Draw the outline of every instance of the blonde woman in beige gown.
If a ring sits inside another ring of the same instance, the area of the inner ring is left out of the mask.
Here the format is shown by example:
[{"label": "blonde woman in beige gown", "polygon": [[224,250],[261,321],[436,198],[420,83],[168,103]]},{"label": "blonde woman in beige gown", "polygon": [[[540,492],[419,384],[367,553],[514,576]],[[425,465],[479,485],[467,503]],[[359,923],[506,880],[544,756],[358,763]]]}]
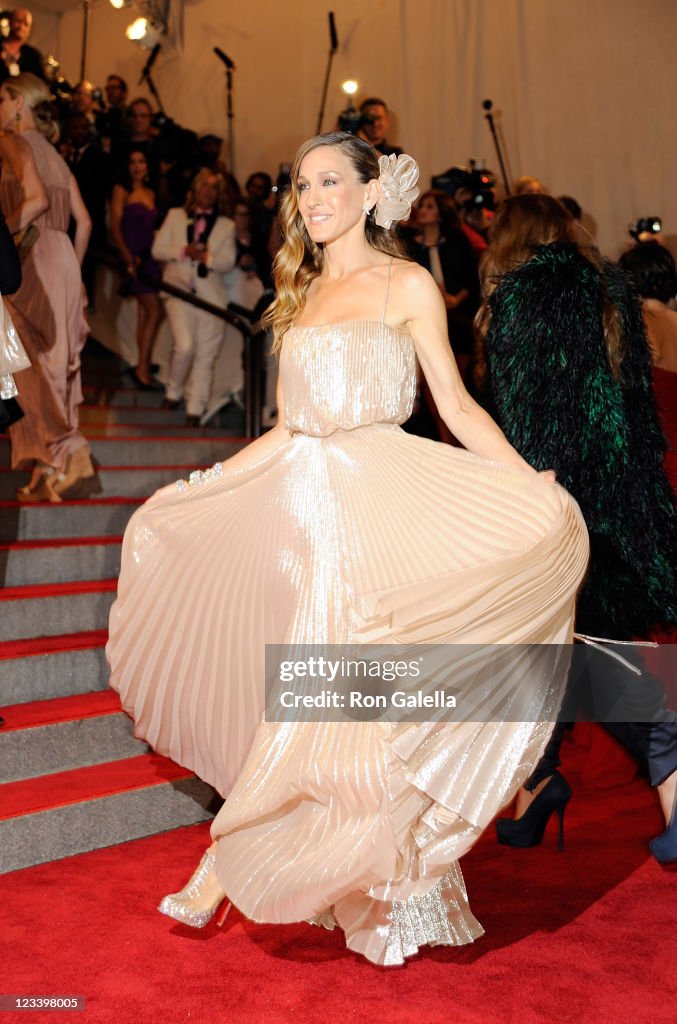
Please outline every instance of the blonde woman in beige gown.
[{"label": "blonde woman in beige gown", "polygon": [[[109,652],[113,681],[141,736],[215,786],[228,799],[212,825],[213,843],[185,890],[162,899],[161,911],[189,925],[203,927],[226,898],[255,922],[307,921],[343,929],[348,946],[378,964],[396,964],[425,944],[463,944],[483,933],[470,910],[458,863],[499,809],[509,801],[538,758],[552,729],[548,722],[263,722],[265,644],[557,644],[570,642],[575,595],[587,561],[587,534],[577,506],[551,477],[533,472],[463,389],[448,343],[444,303],[429,273],[402,258],[395,234],[384,226],[406,214],[417,172],[410,157],[379,167],[371,146],[341,132],[310,140],[298,152],[280,217],[285,241],[277,261],[277,296],[271,315],[280,348],[279,425],[225,463],[157,492],[133,518],[125,537],[118,599],[111,613]],[[470,449],[464,451],[407,434],[399,428],[412,412],[418,357],[448,428]],[[512,694],[526,681],[518,671],[506,684]]]},{"label": "blonde woman in beige gown", "polygon": [[[31,74],[22,74],[0,85],[0,156],[3,165],[0,180],[0,204],[11,232],[19,239],[27,229],[39,232],[23,263],[21,289],[5,301],[31,361],[31,367],[16,374],[25,416],[10,429],[13,468],[32,469],[31,481],[17,495],[21,501],[61,501],[63,497],[82,496],[78,488],[94,476],[88,443],[78,429],[78,407],[81,402],[80,353],[89,331],[84,314],[85,299],[80,270],[92,226],[72,173],[50,142],[59,134],[51,113],[51,96],[46,84]],[[71,214],[77,226],[73,244],[67,234]]]}]

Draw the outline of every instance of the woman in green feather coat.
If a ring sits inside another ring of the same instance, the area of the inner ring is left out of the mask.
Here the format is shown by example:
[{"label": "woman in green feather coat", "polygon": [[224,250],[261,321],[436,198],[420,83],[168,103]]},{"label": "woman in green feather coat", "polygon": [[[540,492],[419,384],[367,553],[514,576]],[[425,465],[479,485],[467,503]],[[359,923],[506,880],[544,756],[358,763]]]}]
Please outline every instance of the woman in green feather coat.
[{"label": "woman in green feather coat", "polygon": [[[677,623],[677,512],[662,465],[665,448],[651,389],[651,360],[639,302],[622,270],[576,240],[578,228],[568,211],[549,195],[526,195],[507,199],[494,219],[491,247],[481,268],[485,296],[477,320],[485,360],[484,393],[492,412],[513,446],[536,468],[554,468],[560,483],[578,500],[591,538],[590,570],[577,604],[577,629],[583,633],[620,641],[646,636],[653,626]],[[677,775],[677,715],[662,712],[662,721],[604,723],[637,756],[647,760],[652,785],[657,785],[668,829],[651,844],[659,861],[677,860],[677,822],[674,810]],[[517,800],[516,820],[498,822],[500,840],[510,845],[533,845],[541,840],[547,818],[555,811],[562,817],[571,790],[556,770],[562,730],[558,726],[544,757]],[[604,667],[599,674],[613,690],[623,669],[603,654]]]}]

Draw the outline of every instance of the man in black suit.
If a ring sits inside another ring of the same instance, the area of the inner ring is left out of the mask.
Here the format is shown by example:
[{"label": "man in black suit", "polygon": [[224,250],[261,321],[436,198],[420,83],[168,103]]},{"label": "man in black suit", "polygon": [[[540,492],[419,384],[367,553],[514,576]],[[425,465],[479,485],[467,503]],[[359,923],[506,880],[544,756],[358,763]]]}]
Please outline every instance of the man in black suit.
[{"label": "man in black suit", "polygon": [[64,140],[59,147],[75,178],[92,221],[92,231],[87,252],[82,267],[82,276],[90,301],[94,299],[95,264],[92,253],[97,250],[105,250],[108,246],[106,224],[106,202],[111,186],[111,157],[102,151],[97,141],[93,140],[90,124],[84,112],[71,113],[66,129]]}]

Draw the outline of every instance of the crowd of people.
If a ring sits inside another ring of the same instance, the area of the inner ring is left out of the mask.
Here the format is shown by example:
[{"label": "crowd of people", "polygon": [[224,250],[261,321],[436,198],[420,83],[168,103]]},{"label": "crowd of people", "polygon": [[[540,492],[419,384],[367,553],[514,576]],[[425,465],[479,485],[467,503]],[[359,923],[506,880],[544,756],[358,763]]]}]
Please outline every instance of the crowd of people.
[{"label": "crowd of people", "polygon": [[[542,646],[570,642],[574,631],[628,642],[677,627],[676,478],[677,276],[670,252],[658,241],[638,242],[615,264],[600,255],[582,228],[576,199],[551,197],[537,178],[525,175],[500,203],[488,179],[478,200],[462,176],[453,189],[417,191],[415,163],[387,140],[388,108],[377,96],[364,101],[358,133],[333,132],[303,144],[280,191],[264,170],[251,174],[243,191],[220,157],[221,140],[158,122],[147,99],[131,100],[119,75],[108,76],[105,107],[97,111],[91,84],[81,81],[74,93],[60,144],[49,87],[24,66],[27,19],[17,16],[2,59],[9,73],[0,86],[0,204],[20,257],[23,280],[5,302],[31,365],[15,372],[23,418],[9,405],[13,465],[32,471],[19,500],[56,502],[85,493],[95,469],[79,425],[80,355],[87,333],[82,275],[93,274],[94,250],[111,242],[119,254],[125,293],[137,302],[136,388],[156,389],[152,345],[165,310],[175,339],[164,403],[174,410],[184,401],[190,427],[204,416],[223,329],[220,319],[172,295],[161,305],[158,280],[221,307],[229,300],[223,277],[235,270],[277,290],[267,316],[279,357],[278,425],[231,459],[157,492],[130,522],[108,648],[114,685],[152,747],[190,767],[229,798],[212,826],[213,842],[186,888],[162,901],[161,911],[184,923],[203,927],[226,898],[257,922],[309,920],[344,930],[348,945],[378,964],[400,963],[425,943],[469,943],[482,933],[468,906],[457,861],[514,795],[515,817],[497,822],[500,842],[516,847],[538,844],[553,813],[562,819],[572,791],[558,767],[562,730],[545,721],[434,723],[384,725],[372,722],[261,723],[264,644],[468,643]],[[677,718],[654,679],[656,719],[605,724],[647,767],[664,811],[665,829],[650,845],[659,863],[677,861]],[[418,390],[430,420],[420,428],[450,444],[434,444],[399,429],[410,419]],[[625,681],[606,668],[601,674],[615,703],[623,701]],[[545,671],[538,661],[513,671],[514,686]]]}]

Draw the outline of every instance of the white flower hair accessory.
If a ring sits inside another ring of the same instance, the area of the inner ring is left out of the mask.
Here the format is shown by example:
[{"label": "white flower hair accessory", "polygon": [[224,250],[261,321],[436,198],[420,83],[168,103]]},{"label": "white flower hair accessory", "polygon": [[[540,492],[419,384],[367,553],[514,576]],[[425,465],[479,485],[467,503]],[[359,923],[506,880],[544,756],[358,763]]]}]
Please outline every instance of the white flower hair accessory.
[{"label": "white flower hair accessory", "polygon": [[410,156],[405,154],[397,155],[381,156],[379,160],[379,174],[380,197],[375,206],[375,220],[378,225],[387,229],[396,221],[408,219],[412,204],[418,196],[420,191],[416,185],[419,175],[418,163]]}]

